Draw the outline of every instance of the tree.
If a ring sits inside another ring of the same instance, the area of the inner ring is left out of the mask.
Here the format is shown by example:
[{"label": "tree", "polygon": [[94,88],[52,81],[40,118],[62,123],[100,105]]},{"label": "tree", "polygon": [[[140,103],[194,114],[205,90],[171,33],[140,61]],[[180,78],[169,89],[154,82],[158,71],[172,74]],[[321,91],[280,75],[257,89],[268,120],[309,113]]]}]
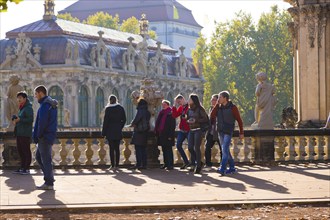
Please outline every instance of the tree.
[{"label": "tree", "polygon": [[[135,17],[133,16],[123,21],[120,27],[120,29],[121,31],[135,34],[139,34],[140,32],[139,20]],[[150,38],[156,40],[157,38],[156,32],[150,29],[148,33]]]},{"label": "tree", "polygon": [[202,57],[203,73],[206,80],[204,87],[204,105],[208,108],[210,98],[213,93],[218,93],[223,90],[228,90],[233,100],[239,107],[244,123],[249,126],[254,120],[254,108],[256,100],[255,93],[255,88],[257,84],[255,77],[256,73],[262,71],[266,72],[270,81],[277,87],[278,92],[277,96],[280,100],[276,107],[274,118],[277,123],[280,121],[281,109],[292,104],[292,59],[290,51],[290,38],[286,24],[291,17],[284,11],[280,12],[276,7],[272,7],[272,11],[262,15],[257,25],[253,23],[251,16],[242,12],[237,13],[235,18],[229,21],[216,24],[216,28],[208,44],[202,35],[197,42],[197,46],[192,55],[195,65]]},{"label": "tree", "polygon": [[70,21],[76,22],[80,23],[80,20],[78,18],[74,17],[69,13],[65,13],[63,14],[59,14],[58,13],[57,18]]},{"label": "tree", "polygon": [[118,14],[116,14],[113,18],[113,16],[107,13],[101,11],[89,16],[88,16],[86,20],[83,21],[83,23],[91,25],[103,27],[118,30],[119,28],[119,22],[120,20]]},{"label": "tree", "polygon": [[18,4],[22,1],[24,0],[0,0],[0,12],[6,12],[8,8],[8,7],[7,3],[10,2],[14,2],[14,3]]}]

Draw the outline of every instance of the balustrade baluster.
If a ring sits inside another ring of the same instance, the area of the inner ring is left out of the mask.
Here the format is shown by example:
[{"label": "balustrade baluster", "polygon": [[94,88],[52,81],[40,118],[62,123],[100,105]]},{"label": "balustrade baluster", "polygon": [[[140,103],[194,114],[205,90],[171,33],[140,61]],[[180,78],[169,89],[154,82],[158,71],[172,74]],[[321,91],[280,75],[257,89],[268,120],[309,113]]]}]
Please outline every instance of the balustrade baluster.
[{"label": "balustrade baluster", "polygon": [[298,140],[298,146],[296,147],[298,147],[297,151],[299,152],[297,152],[298,156],[298,160],[305,160],[306,154],[305,147],[307,146],[307,142],[305,137],[301,136],[303,137],[299,137]]},{"label": "balustrade baluster", "polygon": [[240,149],[239,150],[238,144],[239,138],[235,137],[233,139],[232,137],[231,144],[233,146],[230,146],[231,153],[233,158],[235,162],[239,162],[239,157],[238,157]]},{"label": "balustrade baluster", "polygon": [[124,158],[123,163],[125,165],[130,165],[131,163],[130,159],[132,152],[129,147],[130,145],[130,138],[124,138],[123,141],[124,145],[124,149],[122,153],[123,153]]},{"label": "balustrade baluster", "polygon": [[250,139],[249,137],[245,137],[242,141],[242,146],[241,153],[244,155],[241,157],[241,161],[244,162],[249,162],[251,161],[249,157],[249,156],[251,152],[251,148],[250,150],[249,143]]},{"label": "balustrade baluster", "polygon": [[91,146],[92,156],[90,160],[92,165],[96,165],[100,163],[99,150],[100,152],[100,146],[99,142],[100,143],[99,139],[95,139],[92,143],[91,141]]},{"label": "balustrade baluster", "polygon": [[315,154],[314,160],[322,160],[320,161],[324,160],[324,137],[322,136],[318,136],[316,137],[315,138],[316,143],[315,150],[316,156]]},{"label": "balustrade baluster", "polygon": [[65,143],[67,154],[66,160],[68,165],[72,165],[74,160],[73,152],[75,151],[75,148],[71,139],[68,139],[66,143]]},{"label": "balustrade baluster", "polygon": [[79,140],[78,149],[80,153],[78,160],[80,163],[80,165],[85,165],[87,161],[87,157],[88,143],[86,139],[82,139],[80,142]]},{"label": "balustrade baluster", "polygon": [[0,167],[2,167],[4,162],[3,154],[4,148],[4,144],[2,139],[0,139]]},{"label": "balustrade baluster", "polygon": [[288,154],[287,160],[292,161],[296,160],[297,155],[296,151],[295,142],[295,138],[293,137],[286,137],[284,138],[285,142],[284,144],[287,145],[288,151],[287,150]]},{"label": "balustrade baluster", "polygon": [[33,144],[30,144],[32,157],[31,160],[31,165],[34,166],[38,165],[37,160],[36,162],[36,157],[37,145],[35,143],[31,143]]},{"label": "balustrade baluster", "polygon": [[255,157],[256,159],[256,151],[255,153],[256,149],[257,139],[255,136],[252,136],[251,139],[251,148],[250,146],[251,154],[250,156],[251,162],[255,162],[256,161]]},{"label": "balustrade baluster", "polygon": [[106,151],[104,150],[105,140],[104,138],[100,138],[99,140],[98,138],[99,144],[99,149],[98,154],[100,159],[99,161],[99,165],[105,165],[106,163],[105,159]]},{"label": "balustrade baluster", "polygon": [[310,160],[314,160],[315,156],[315,146],[317,146],[316,140],[314,136],[309,136],[307,137],[308,141],[307,148],[306,152],[307,154],[307,158],[305,159]]},{"label": "balustrade baluster", "polygon": [[285,159],[285,147],[283,139],[283,137],[275,137],[274,142],[274,146],[276,154],[275,155],[275,161],[284,161]]},{"label": "balustrade baluster", "polygon": [[74,158],[73,165],[80,165],[79,159],[80,155],[79,145],[80,139],[73,139],[73,143],[74,147],[73,156]]},{"label": "balustrade baluster", "polygon": [[[218,145],[217,141],[213,147],[212,146],[211,153],[211,162],[217,164],[215,163],[220,163],[221,158],[220,157],[220,152],[219,148],[222,146],[218,146]],[[219,157],[218,155],[219,153]]]},{"label": "balustrade baluster", "polygon": [[60,153],[61,147],[60,143],[58,139],[56,139],[55,142],[52,147],[52,160],[55,166],[60,164],[61,160],[61,156]]},{"label": "balustrade baluster", "polygon": [[105,164],[110,164],[110,147],[108,143],[106,144],[104,144],[104,148],[105,154],[104,158]]},{"label": "balustrade baluster", "polygon": [[93,156],[93,152],[91,148],[93,144],[94,139],[90,138],[86,138],[88,139],[85,139],[86,145],[87,148],[85,154],[86,152],[86,165],[93,165],[93,163],[91,159]]},{"label": "balustrade baluster", "polygon": [[324,139],[324,154],[325,154],[323,158],[325,159],[323,160],[329,160],[330,158],[330,136],[325,136]]},{"label": "balustrade baluster", "polygon": [[64,166],[68,165],[67,162],[67,158],[68,152],[66,148],[66,142],[69,140],[65,139],[61,139],[59,140],[61,148],[60,153],[61,158],[60,165]]}]

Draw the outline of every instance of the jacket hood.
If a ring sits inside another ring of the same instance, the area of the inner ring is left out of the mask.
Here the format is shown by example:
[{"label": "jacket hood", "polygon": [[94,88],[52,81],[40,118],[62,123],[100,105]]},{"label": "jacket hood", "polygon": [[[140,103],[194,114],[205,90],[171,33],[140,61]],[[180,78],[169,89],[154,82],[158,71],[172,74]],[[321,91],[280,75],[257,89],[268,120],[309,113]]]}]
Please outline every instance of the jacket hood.
[{"label": "jacket hood", "polygon": [[58,102],[57,100],[50,98],[52,97],[46,96],[43,100],[42,99],[40,103],[49,103],[52,107],[53,108],[57,108]]},{"label": "jacket hood", "polygon": [[120,103],[116,103],[114,104],[107,104],[106,108],[107,107],[115,107],[120,105]]}]

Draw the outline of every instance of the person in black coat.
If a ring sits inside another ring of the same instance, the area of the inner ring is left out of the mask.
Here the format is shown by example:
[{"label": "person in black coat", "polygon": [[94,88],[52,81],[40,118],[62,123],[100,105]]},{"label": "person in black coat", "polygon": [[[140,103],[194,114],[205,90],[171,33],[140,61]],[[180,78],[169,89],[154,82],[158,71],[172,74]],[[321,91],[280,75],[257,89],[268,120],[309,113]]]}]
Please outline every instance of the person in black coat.
[{"label": "person in black coat", "polygon": [[110,169],[117,169],[119,164],[120,152],[119,150],[120,142],[122,139],[122,130],[126,122],[126,116],[124,108],[117,102],[117,97],[113,95],[110,95],[108,105],[106,106],[104,118],[103,122],[102,135],[104,138],[105,136],[109,143],[110,152],[110,156],[111,164]]},{"label": "person in black coat", "polygon": [[141,98],[138,102],[137,108],[137,112],[135,116],[135,117],[131,123],[131,126],[134,127],[134,130],[132,138],[131,143],[135,145],[136,161],[136,165],[132,168],[135,169],[146,169],[147,165],[147,143],[148,133],[150,129],[149,123],[150,123],[151,114],[148,110],[148,105],[147,101]]},{"label": "person in black coat", "polygon": [[172,115],[172,110],[170,107],[170,102],[166,100],[162,100],[162,112],[161,110],[156,121],[155,130],[158,142],[158,145],[162,146],[163,155],[164,159],[164,163],[161,167],[161,169],[173,170],[173,150],[172,148],[175,144],[175,128],[176,124],[175,120]]}]

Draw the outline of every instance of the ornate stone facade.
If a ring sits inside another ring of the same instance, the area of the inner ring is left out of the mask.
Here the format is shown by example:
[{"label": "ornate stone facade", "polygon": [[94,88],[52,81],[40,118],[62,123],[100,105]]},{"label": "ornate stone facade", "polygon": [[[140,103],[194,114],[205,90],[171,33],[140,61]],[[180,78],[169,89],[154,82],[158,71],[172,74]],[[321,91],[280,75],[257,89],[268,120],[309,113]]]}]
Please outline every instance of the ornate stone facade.
[{"label": "ornate stone facade", "polygon": [[301,125],[308,121],[320,122],[325,121],[330,111],[330,36],[330,0],[285,0],[290,3],[293,7],[288,10],[294,20],[288,24],[290,32],[292,35],[294,62],[294,107],[297,111]]},{"label": "ornate stone facade", "polygon": [[[5,94],[10,85],[9,80],[11,76],[16,75],[21,79],[20,83],[29,94],[29,98],[33,100],[33,90],[37,85],[44,84],[48,89],[49,95],[59,100],[59,125],[67,127],[99,127],[101,123],[100,116],[110,94],[118,95],[119,100],[126,110],[129,124],[135,112],[135,108],[131,99],[132,91],[140,90],[141,82],[146,77],[152,78],[158,91],[162,91],[165,98],[172,100],[176,94],[180,93],[186,96],[193,92],[203,96],[203,79],[199,77],[196,69],[189,60],[184,59],[185,75],[175,71],[176,60],[183,60],[182,55],[177,56],[175,50],[151,39],[146,36],[136,35],[98,27],[56,19],[45,20],[44,19],[11,31],[7,33],[7,38],[0,41],[1,48],[0,55],[0,87],[1,91],[0,98],[0,105],[1,119],[0,128],[9,125],[4,113]],[[40,29],[36,28],[31,32],[21,32],[25,30],[30,30],[31,27],[40,27]],[[33,103],[34,110],[38,108],[38,104],[34,98]],[[45,30],[44,27],[53,27],[49,34],[49,29]]]}]

